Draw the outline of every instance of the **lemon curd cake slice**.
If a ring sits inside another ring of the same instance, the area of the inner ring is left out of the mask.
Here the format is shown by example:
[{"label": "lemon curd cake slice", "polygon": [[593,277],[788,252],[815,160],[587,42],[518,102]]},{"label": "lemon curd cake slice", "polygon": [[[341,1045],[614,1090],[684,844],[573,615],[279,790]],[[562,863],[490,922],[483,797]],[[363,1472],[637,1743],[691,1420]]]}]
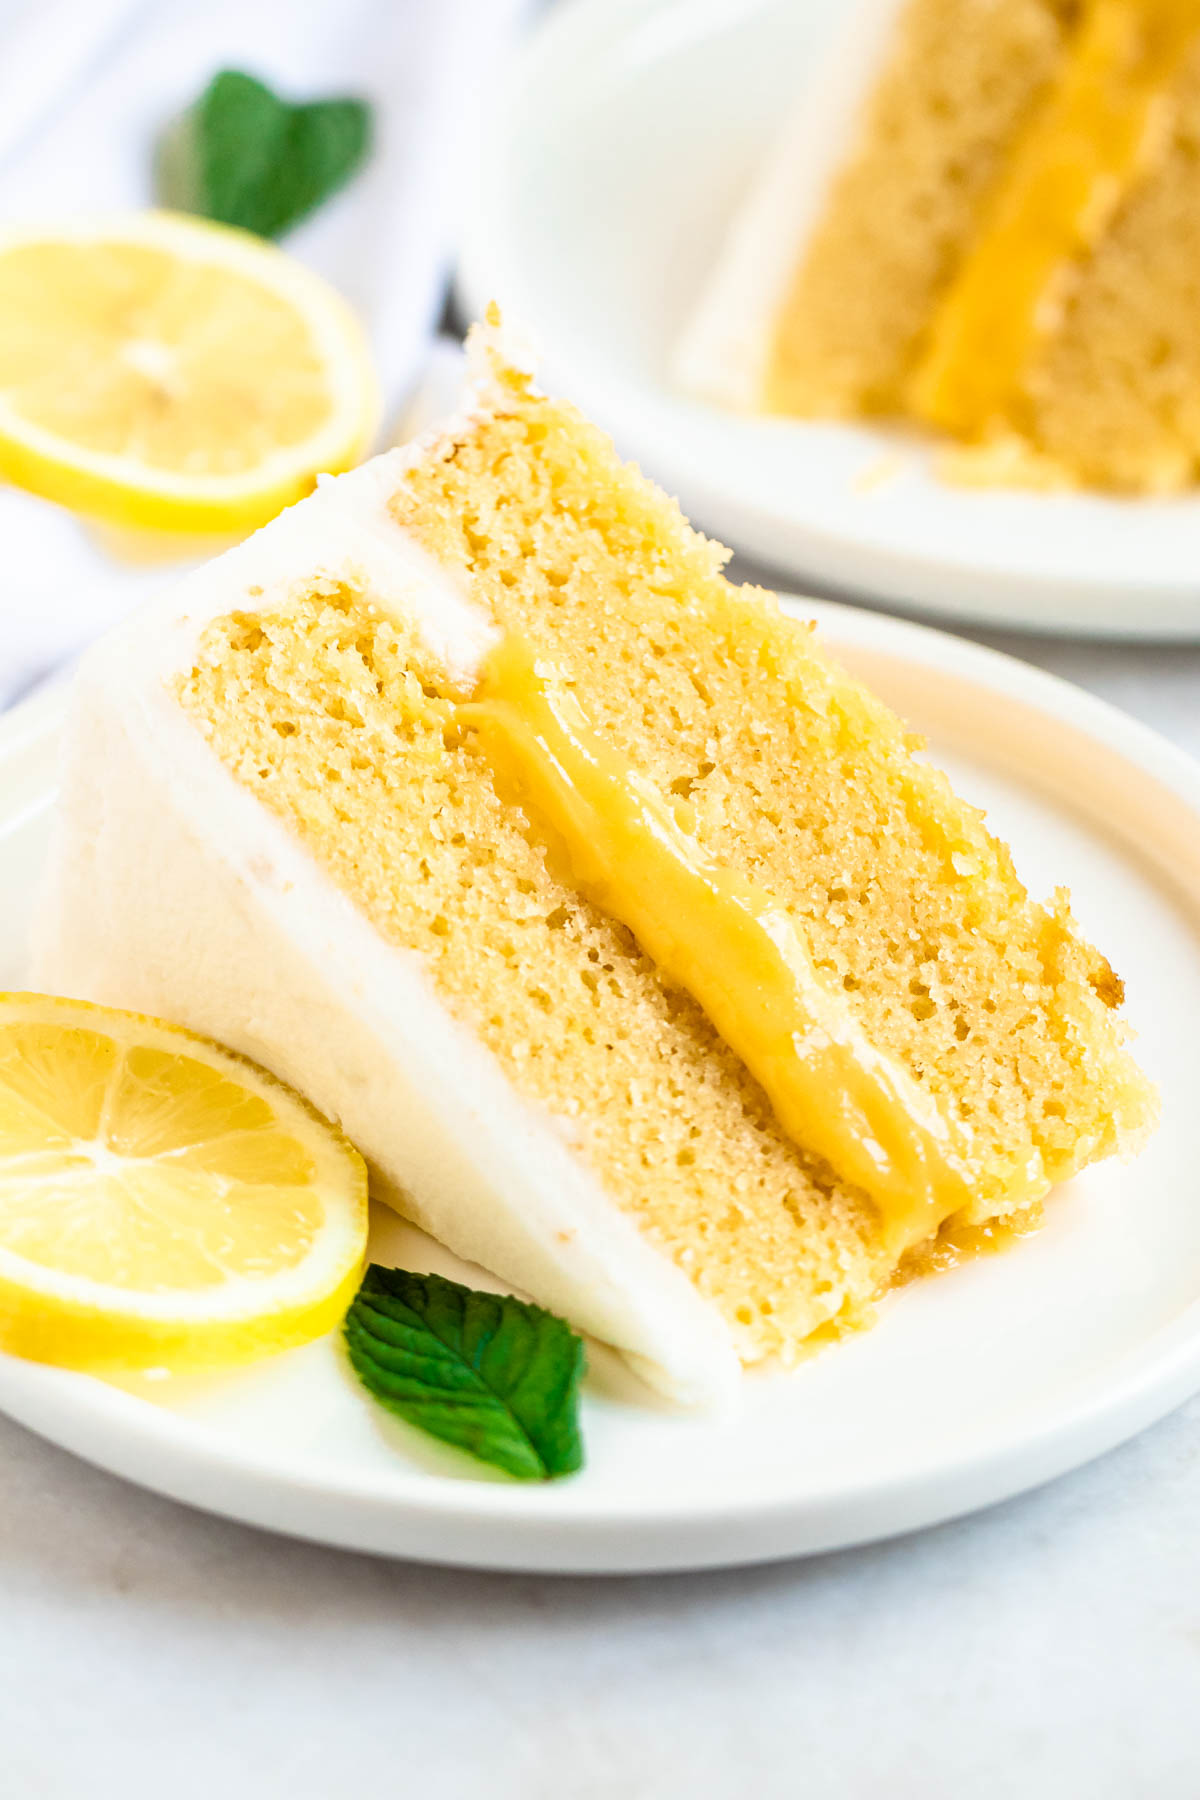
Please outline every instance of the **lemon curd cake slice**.
[{"label": "lemon curd cake slice", "polygon": [[110,638],[85,661],[73,702],[57,848],[41,918],[38,979],[67,992],[163,1014],[234,1045],[300,1089],[366,1153],[381,1193],[438,1239],[622,1351],[660,1388],[684,1402],[712,1400],[748,1362],[797,1356],[807,1341],[868,1320],[873,1298],[939,1234],[1034,1218],[1047,1189],[1094,1159],[1133,1149],[1154,1118],[1154,1093],[1124,1048],[1120,980],[1073,927],[1065,894],[1035,905],[977,810],[959,800],[904,727],[765,594],[726,583],[723,556],[573,408],[545,397],[485,334],[469,409],[429,437],[334,480]]},{"label": "lemon curd cake slice", "polygon": [[683,384],[727,404],[806,417],[908,417],[987,451],[955,465],[962,473],[1150,492],[1175,490],[1195,480],[1200,462],[1200,314],[1193,293],[1200,230],[1200,7],[1195,0],[861,0],[840,45],[755,185],[682,341],[676,367]]}]

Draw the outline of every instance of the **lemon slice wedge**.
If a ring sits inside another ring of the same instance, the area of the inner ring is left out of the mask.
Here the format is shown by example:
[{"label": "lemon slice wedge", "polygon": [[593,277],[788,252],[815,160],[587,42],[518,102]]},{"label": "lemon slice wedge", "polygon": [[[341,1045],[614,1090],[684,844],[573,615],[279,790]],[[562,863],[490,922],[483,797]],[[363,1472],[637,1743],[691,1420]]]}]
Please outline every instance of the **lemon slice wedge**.
[{"label": "lemon slice wedge", "polygon": [[378,392],[361,330],[350,308],[325,282],[294,259],[247,233],[187,216],[150,211],[123,218],[72,223],[55,229],[14,229],[0,234],[0,472],[14,483],[79,511],[119,525],[200,533],[249,531],[310,490],[318,472],[348,469],[364,454],[378,421]]},{"label": "lemon slice wedge", "polygon": [[198,1367],[248,1359],[320,1336],[339,1321],[353,1297],[366,1249],[368,1180],[361,1156],[307,1102],[258,1066],[200,1036],[139,1015],[35,994],[0,995],[0,1347],[35,1359],[77,1368]]}]

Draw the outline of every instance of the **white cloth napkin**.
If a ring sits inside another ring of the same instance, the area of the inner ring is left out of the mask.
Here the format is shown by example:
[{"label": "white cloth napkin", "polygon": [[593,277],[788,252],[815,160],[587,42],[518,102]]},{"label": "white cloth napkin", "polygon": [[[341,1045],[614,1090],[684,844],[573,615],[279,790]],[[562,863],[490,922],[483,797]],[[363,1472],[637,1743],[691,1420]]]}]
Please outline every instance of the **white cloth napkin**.
[{"label": "white cloth napkin", "polygon": [[[358,307],[370,331],[392,427],[422,374],[443,298],[465,175],[477,150],[476,129],[485,96],[526,6],[523,0],[203,0],[0,0],[0,227],[15,220],[121,210],[152,202],[152,151],[161,128],[188,105],[219,67],[244,67],[297,99],[354,92],[374,104],[375,148],[370,162],[347,188],[286,239],[286,248],[325,274]],[[172,568],[131,566],[111,556],[86,525],[28,495],[4,488],[0,493],[4,572],[0,601],[0,707],[20,693],[172,576]]]}]

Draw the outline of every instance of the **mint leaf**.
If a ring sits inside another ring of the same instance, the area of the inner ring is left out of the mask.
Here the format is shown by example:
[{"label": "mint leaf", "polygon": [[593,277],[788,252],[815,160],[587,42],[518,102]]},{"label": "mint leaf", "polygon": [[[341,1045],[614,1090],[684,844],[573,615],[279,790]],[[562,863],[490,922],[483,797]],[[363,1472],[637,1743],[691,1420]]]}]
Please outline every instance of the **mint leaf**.
[{"label": "mint leaf", "polygon": [[544,1309],[508,1296],[474,1290],[449,1279],[371,1265],[345,1319],[344,1334],[352,1366],[373,1397],[407,1422],[521,1479],[548,1479],[572,1473],[583,1465],[583,1454],[578,1417],[579,1389],[586,1361],[583,1342],[564,1321]]},{"label": "mint leaf", "polygon": [[347,97],[292,105],[248,73],[227,69],[217,74],[197,101],[167,133],[160,146],[157,171],[159,196],[163,204],[247,229],[269,239],[282,235],[349,179],[369,149],[371,111],[365,102]]}]

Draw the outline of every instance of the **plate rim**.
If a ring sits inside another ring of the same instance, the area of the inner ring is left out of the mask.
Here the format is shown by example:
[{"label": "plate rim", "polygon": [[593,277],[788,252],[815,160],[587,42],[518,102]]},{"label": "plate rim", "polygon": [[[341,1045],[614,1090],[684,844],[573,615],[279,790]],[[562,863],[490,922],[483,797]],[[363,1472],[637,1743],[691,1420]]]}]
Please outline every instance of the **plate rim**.
[{"label": "plate rim", "polygon": [[[1031,552],[1038,535],[1031,526],[1021,552],[1003,566],[973,562],[966,548],[897,545],[872,535],[868,517],[858,529],[790,515],[723,484],[689,442],[687,410],[707,419],[720,410],[671,392],[666,384],[652,387],[590,355],[563,356],[549,345],[542,363],[551,385],[560,384],[622,441],[623,449],[683,502],[685,513],[772,575],[820,586],[837,600],[886,606],[907,616],[1079,638],[1159,642],[1200,642],[1200,582],[1183,561],[1168,573],[1131,577],[1099,563],[1088,570],[1054,568]],[[560,82],[573,63],[584,68],[588,54],[660,14],[668,26],[680,0],[569,0],[540,19],[510,59],[486,106],[488,129],[479,133],[479,153],[467,176],[456,275],[457,294],[468,317],[480,316],[488,301],[522,289],[504,175],[507,152],[520,129],[522,92],[533,82]],[[1037,494],[1031,489],[964,490],[970,492],[1090,506],[1116,521],[1130,508],[1173,506],[1175,500],[1088,493]],[[744,16],[737,0],[710,0],[695,12],[717,28]],[[901,442],[880,436],[878,458],[890,462]],[[514,321],[538,342],[539,321],[527,315]],[[1179,499],[1195,507],[1200,542],[1199,488]],[[796,421],[767,421],[768,429],[796,430]],[[671,416],[653,416],[666,405]]]},{"label": "plate rim", "polygon": [[[1126,1353],[1110,1385],[1065,1398],[1058,1415],[1023,1431],[1017,1423],[954,1455],[906,1467],[882,1483],[865,1479],[822,1489],[807,1481],[798,1497],[793,1477],[763,1484],[757,1496],[649,1500],[607,1497],[555,1512],[552,1488],[467,1481],[398,1465],[394,1476],[347,1475],[305,1452],[280,1469],[269,1456],[233,1449],[205,1423],[80,1374],[0,1355],[0,1412],[109,1472],[220,1516],[344,1548],[484,1568],[567,1573],[627,1573],[742,1565],[852,1546],[945,1521],[1016,1495],[1085,1463],[1157,1421],[1200,1389],[1200,1291]],[[963,679],[1049,715],[1117,753],[1184,802],[1200,833],[1200,762],[1124,711],[1052,674],[932,627],[831,602],[780,593],[786,612],[817,622],[835,657],[842,646],[867,649]],[[51,797],[50,763],[69,700],[64,685],[29,698],[0,720],[0,773],[41,768],[44,800]]]}]

